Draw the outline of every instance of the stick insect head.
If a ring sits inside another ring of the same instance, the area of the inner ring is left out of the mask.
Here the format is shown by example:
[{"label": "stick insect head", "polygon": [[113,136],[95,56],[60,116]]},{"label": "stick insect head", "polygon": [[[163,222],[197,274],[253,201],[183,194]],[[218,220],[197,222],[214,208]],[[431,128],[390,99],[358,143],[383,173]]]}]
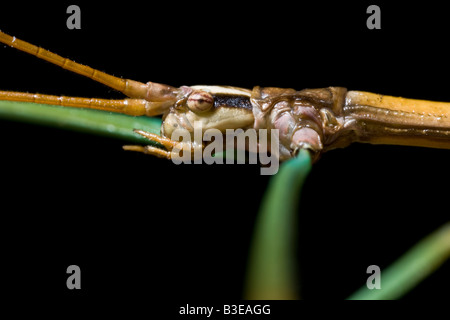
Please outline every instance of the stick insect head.
[{"label": "stick insect head", "polygon": [[194,123],[201,123],[202,131],[210,129],[216,129],[224,132],[228,129],[247,128],[253,125],[254,119],[250,98],[251,92],[250,90],[232,87],[216,86],[183,86],[178,89],[177,100],[165,110],[161,132],[163,136],[170,137],[175,130],[180,129],[188,130],[192,135],[194,131]]},{"label": "stick insect head", "polygon": [[188,145],[192,152],[197,147],[203,148],[203,143],[199,144],[195,142],[196,138],[195,134],[200,126],[202,137],[206,130],[213,129],[219,130],[224,135],[227,129],[246,129],[252,127],[254,123],[253,106],[250,100],[251,94],[250,90],[232,87],[218,86],[183,86],[177,89],[172,87],[153,83],[149,83],[138,93],[145,97],[145,115],[150,116],[163,114],[163,123],[161,129],[161,136],[140,130],[135,130],[135,132],[156,143],[162,145],[164,149],[150,145],[144,146],[124,146],[125,150],[142,152],[171,160],[171,150],[179,144],[179,136],[172,139],[173,133],[178,132],[184,137],[186,133],[191,137],[190,141],[183,140],[183,144]]},{"label": "stick insect head", "polygon": [[167,85],[152,82],[148,82],[145,87],[146,91],[144,95],[148,105],[146,115],[149,116],[168,113],[172,107],[175,110],[181,110],[185,109],[198,114],[206,113],[214,107],[215,103],[214,97],[210,90],[205,85],[201,88],[183,86],[179,88],[175,88]]}]

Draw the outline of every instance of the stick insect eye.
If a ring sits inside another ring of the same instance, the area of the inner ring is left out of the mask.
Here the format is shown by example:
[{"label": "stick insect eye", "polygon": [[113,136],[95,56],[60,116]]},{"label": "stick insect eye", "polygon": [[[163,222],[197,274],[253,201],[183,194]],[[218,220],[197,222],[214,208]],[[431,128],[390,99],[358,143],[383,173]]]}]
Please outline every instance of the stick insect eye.
[{"label": "stick insect eye", "polygon": [[206,91],[198,90],[199,91],[194,91],[189,97],[187,101],[187,107],[193,112],[198,113],[202,113],[207,111],[211,109],[214,104],[214,99],[212,95]]}]

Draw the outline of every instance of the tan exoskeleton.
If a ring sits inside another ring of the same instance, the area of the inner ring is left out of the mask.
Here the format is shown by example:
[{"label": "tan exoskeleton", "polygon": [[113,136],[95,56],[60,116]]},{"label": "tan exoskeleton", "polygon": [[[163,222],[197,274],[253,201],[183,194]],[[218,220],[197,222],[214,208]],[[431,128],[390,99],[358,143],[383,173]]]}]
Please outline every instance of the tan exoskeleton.
[{"label": "tan exoskeleton", "polygon": [[409,145],[442,148],[450,148],[450,103],[436,102],[399,98],[357,91],[348,91],[344,88],[336,87],[300,90],[256,87],[252,90],[223,86],[183,86],[179,88],[151,82],[145,83],[119,78],[80,64],[8,35],[0,31],[0,42],[28,53],[68,70],[93,79],[125,94],[129,98],[121,100],[97,99],[69,97],[6,91],[0,91],[0,100],[24,101],[63,106],[89,108],[121,113],[136,116],[148,116],[163,115],[163,122],[160,136],[140,130],[135,130],[139,134],[165,147],[145,146],[124,146],[124,149],[142,152],[170,159],[172,149],[180,142],[171,140],[172,133],[177,129],[184,129],[193,134],[195,122],[200,122],[204,131],[213,128],[225,133],[226,129],[277,129],[279,133],[279,149],[280,161],[294,157],[301,148],[308,149],[316,160],[323,151],[346,146],[353,142],[365,142],[379,144],[390,144]]}]

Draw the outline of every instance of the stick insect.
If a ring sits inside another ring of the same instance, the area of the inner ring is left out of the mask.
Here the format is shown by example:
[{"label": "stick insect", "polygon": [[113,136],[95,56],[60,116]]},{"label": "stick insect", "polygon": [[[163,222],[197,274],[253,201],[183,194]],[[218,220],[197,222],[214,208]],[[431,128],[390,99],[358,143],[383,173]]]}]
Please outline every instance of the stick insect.
[{"label": "stick insect", "polygon": [[71,107],[80,107],[91,108],[134,115],[150,115],[165,114],[161,137],[141,130],[136,132],[163,147],[147,146],[127,146],[124,148],[170,159],[170,150],[178,143],[170,139],[170,134],[176,126],[183,125],[189,130],[191,121],[202,119],[208,125],[223,130],[230,128],[260,128],[277,129],[281,132],[280,147],[281,160],[286,160],[294,156],[302,148],[307,149],[316,161],[324,151],[347,146],[353,142],[363,142],[427,146],[441,148],[448,148],[448,119],[446,115],[449,105],[445,103],[397,98],[356,91],[348,91],[344,88],[334,87],[323,89],[310,89],[299,91],[291,89],[263,88],[256,87],[252,90],[231,87],[215,86],[197,86],[176,88],[151,82],[146,84],[114,77],[89,67],[83,66],[15,38],[2,33],[0,39],[4,43],[35,55],[48,61],[107,85],[126,94],[129,98],[115,101],[100,99],[75,98],[2,91],[1,100],[26,101],[61,105]]},{"label": "stick insect", "polygon": [[[28,53],[73,72],[87,77],[125,94],[128,98],[117,100],[72,97],[5,91],[0,91],[0,99],[5,100],[30,102],[100,110],[121,113],[134,116],[152,116],[163,115],[163,122],[160,136],[141,130],[135,132],[164,148],[152,146],[124,146],[124,150],[130,150],[170,159],[172,150],[179,142],[171,139],[172,133],[180,128],[194,135],[194,122],[201,122],[203,130],[217,129],[224,133],[228,129],[275,129],[279,131],[279,153],[281,161],[292,158],[302,149],[307,149],[316,161],[323,152],[337,148],[345,147],[354,142],[419,146],[439,148],[450,148],[450,122],[449,117],[450,103],[399,98],[366,92],[352,91],[339,87],[300,90],[256,87],[251,90],[236,87],[218,86],[183,86],[179,88],[152,82],[143,83],[129,79],[122,79],[80,64],[4,33],[0,31],[0,42]],[[195,147],[191,143],[187,148],[193,151]]]}]

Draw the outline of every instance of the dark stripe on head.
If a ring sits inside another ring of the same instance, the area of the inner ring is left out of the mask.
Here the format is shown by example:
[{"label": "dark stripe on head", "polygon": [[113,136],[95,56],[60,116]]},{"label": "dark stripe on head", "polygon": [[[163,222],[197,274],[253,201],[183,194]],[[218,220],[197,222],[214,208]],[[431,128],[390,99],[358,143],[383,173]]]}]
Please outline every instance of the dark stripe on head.
[{"label": "dark stripe on head", "polygon": [[213,94],[214,100],[214,108],[226,107],[235,108],[241,108],[245,109],[252,110],[252,105],[248,96],[240,95],[225,94],[216,93],[218,94]]}]

